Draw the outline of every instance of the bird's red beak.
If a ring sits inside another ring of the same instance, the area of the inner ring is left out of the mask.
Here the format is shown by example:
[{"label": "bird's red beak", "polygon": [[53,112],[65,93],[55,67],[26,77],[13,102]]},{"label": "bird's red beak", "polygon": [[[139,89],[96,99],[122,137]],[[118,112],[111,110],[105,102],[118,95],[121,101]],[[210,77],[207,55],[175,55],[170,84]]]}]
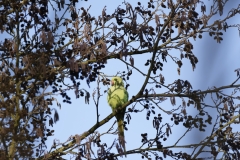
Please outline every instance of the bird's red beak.
[{"label": "bird's red beak", "polygon": [[112,79],[111,81],[111,86],[113,86],[114,85],[114,81]]}]

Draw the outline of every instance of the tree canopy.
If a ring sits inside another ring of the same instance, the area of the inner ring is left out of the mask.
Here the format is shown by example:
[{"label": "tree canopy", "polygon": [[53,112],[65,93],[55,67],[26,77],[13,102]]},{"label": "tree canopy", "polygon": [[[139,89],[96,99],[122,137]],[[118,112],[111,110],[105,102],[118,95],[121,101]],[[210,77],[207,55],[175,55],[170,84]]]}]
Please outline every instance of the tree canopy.
[{"label": "tree canopy", "polygon": [[[143,158],[160,160],[168,158],[177,159],[192,159],[205,158],[240,159],[240,148],[239,131],[235,128],[240,122],[239,89],[240,69],[236,69],[236,78],[229,84],[217,87],[211,86],[206,90],[194,88],[189,80],[177,78],[173,81],[169,81],[166,77],[167,64],[176,69],[175,76],[181,75],[182,67],[186,62],[194,73],[198,63],[205,63],[198,60],[198,55],[194,52],[195,41],[205,36],[210,37],[221,46],[225,34],[232,28],[238,35],[240,31],[239,24],[228,24],[229,20],[240,15],[240,4],[228,10],[227,5],[234,2],[230,0],[211,0],[211,4],[200,0],[152,0],[134,3],[130,1],[116,2],[120,4],[111,14],[107,10],[107,3],[98,16],[92,16],[91,5],[87,8],[81,7],[79,0],[1,0],[0,5],[0,29],[3,36],[0,45],[0,159],[61,159],[68,154],[72,155],[76,160],[85,159],[118,159],[123,156],[123,149],[118,137],[115,122],[104,132],[99,130],[118,114],[127,108],[125,114],[125,136],[131,128],[131,121],[138,121],[141,127],[142,121],[150,121],[152,125],[142,133],[135,133],[141,136],[138,144],[134,143],[135,149],[127,149],[130,142],[126,141],[126,156],[139,155]],[[90,100],[95,107],[95,112],[90,115],[96,119],[96,123],[83,133],[76,133],[63,143],[55,140],[52,146],[47,148],[46,142],[50,136],[54,136],[54,126],[61,118],[58,113],[58,108],[65,107],[65,104],[71,105],[73,99],[83,99],[85,104],[81,103],[81,107],[89,105]],[[110,86],[110,78],[118,75],[124,80],[126,90],[131,91],[128,100],[119,110],[104,117],[100,115],[100,107],[106,99],[107,91]],[[195,131],[207,134],[204,139],[199,139],[196,143],[182,144],[182,139]],[[142,84],[133,90],[130,79],[137,81]],[[109,65],[109,61],[114,59],[123,66]],[[172,137],[177,137],[174,144],[169,145],[168,141]],[[182,135],[173,131],[176,127],[184,131]],[[107,73],[106,69],[117,71],[113,75]],[[135,61],[141,55],[147,56],[143,59]],[[135,73],[141,75],[142,79],[136,79]],[[102,141],[103,137],[108,137],[108,142]],[[133,116],[139,114],[145,115],[140,118]],[[91,86],[97,86],[93,92]],[[59,94],[64,101],[59,101]],[[74,96],[70,96],[72,92],[74,92]]]}]

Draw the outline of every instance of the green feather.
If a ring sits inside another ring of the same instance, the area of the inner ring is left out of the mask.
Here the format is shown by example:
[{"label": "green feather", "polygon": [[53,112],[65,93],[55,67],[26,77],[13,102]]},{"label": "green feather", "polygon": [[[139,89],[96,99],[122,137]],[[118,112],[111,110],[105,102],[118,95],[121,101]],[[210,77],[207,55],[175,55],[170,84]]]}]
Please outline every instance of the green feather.
[{"label": "green feather", "polygon": [[[113,77],[111,81],[111,86],[108,92],[108,96],[107,97],[108,103],[112,109],[113,112],[115,112],[125,104],[128,100],[128,93],[126,89],[124,87],[124,83],[121,77]],[[117,121],[118,125],[119,139],[120,144],[123,148],[124,149],[124,153],[126,153],[125,141],[124,134],[124,116],[126,109],[126,108],[124,109],[118,112],[118,113],[116,116]]]}]

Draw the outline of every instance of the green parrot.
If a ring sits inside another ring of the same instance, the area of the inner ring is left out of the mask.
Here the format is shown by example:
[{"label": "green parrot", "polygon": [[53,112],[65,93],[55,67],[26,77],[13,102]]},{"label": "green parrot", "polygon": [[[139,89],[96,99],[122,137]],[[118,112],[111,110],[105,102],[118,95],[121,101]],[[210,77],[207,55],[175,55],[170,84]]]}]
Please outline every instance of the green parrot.
[{"label": "green parrot", "polygon": [[[111,86],[108,92],[108,94],[107,98],[109,106],[112,108],[112,112],[114,112],[116,111],[128,101],[128,93],[126,89],[124,87],[124,83],[121,77],[113,77],[111,81]],[[117,122],[118,126],[119,142],[122,147],[123,147],[125,156],[126,156],[126,151],[124,133],[124,116],[126,109],[127,108],[125,108],[116,115]]]}]

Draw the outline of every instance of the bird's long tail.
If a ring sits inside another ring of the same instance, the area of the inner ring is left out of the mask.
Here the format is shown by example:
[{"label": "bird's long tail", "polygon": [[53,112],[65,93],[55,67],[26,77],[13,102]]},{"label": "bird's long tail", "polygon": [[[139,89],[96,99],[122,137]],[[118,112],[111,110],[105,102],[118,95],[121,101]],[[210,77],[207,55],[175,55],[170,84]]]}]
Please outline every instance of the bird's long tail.
[{"label": "bird's long tail", "polygon": [[124,130],[124,121],[121,119],[117,121],[118,125],[119,142],[123,149],[124,149],[124,154],[126,158],[126,148],[125,144],[126,142],[125,143]]}]

